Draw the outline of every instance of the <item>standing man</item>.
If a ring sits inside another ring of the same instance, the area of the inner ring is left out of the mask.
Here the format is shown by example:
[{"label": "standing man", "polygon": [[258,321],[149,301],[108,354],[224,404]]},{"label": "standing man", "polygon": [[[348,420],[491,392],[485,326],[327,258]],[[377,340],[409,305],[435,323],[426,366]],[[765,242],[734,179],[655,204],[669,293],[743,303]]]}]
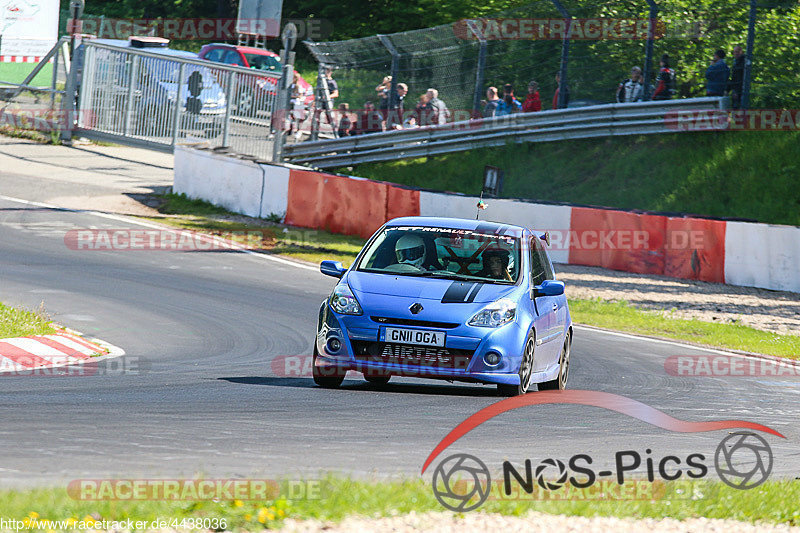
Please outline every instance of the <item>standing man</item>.
[{"label": "standing man", "polygon": [[743,90],[744,79],[745,57],[741,46],[736,45],[733,49],[734,62],[731,71],[731,76],[728,85],[728,89],[730,92],[733,109],[739,109],[741,105],[741,98]]},{"label": "standing man", "polygon": [[427,102],[425,111],[427,116],[426,125],[438,125],[445,124],[447,121],[450,113],[446,105],[442,100],[438,98],[438,90],[434,88],[429,88],[427,92]]},{"label": "standing man", "polygon": [[619,103],[628,103],[642,101],[644,89],[642,75],[642,71],[640,67],[634,66],[631,70],[630,78],[621,82],[617,89],[616,100]]},{"label": "standing man", "polygon": [[707,82],[707,87],[706,92],[707,96],[724,96],[727,87],[730,70],[724,60],[726,54],[724,50],[719,49],[714,53],[711,64],[707,69],[705,75]]},{"label": "standing man", "polygon": [[408,86],[404,83],[397,83],[396,88],[396,92],[388,94],[387,111],[385,118],[386,122],[386,130],[389,131],[395,129],[402,129],[403,124],[404,102],[404,98],[408,92]]},{"label": "standing man", "polygon": [[[553,98],[552,109],[558,109],[559,102],[560,84],[560,72],[557,72],[555,76],[556,87]],[[565,91],[563,101],[564,108],[568,107],[569,99],[569,90],[568,86],[565,86]]]}]

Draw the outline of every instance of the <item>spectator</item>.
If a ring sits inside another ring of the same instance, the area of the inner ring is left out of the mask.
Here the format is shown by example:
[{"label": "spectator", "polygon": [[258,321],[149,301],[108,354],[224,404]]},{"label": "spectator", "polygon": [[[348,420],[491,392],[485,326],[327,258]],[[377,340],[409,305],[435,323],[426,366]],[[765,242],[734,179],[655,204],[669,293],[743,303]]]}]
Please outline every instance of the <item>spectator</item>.
[{"label": "spectator", "polygon": [[332,70],[329,66],[325,70],[325,81],[327,85],[330,99],[332,104],[339,95],[338,84],[332,77]]},{"label": "spectator", "polygon": [[670,69],[670,59],[668,54],[663,54],[660,61],[660,69],[659,74],[656,80],[657,85],[652,97],[653,100],[667,100],[672,98],[674,94],[675,76],[674,70]]},{"label": "spectator", "polygon": [[388,98],[389,90],[390,92],[392,76],[385,76],[380,84],[375,89],[378,94],[380,100],[379,105],[380,108],[384,108],[384,104],[383,101]]},{"label": "spectator", "polygon": [[538,89],[538,84],[535,80],[528,83],[528,93],[525,100],[522,105],[522,111],[526,113],[541,111],[542,108],[540,96]]},{"label": "spectator", "polygon": [[739,109],[741,105],[741,97],[743,92],[745,60],[745,56],[741,47],[737,45],[733,49],[734,62],[731,71],[731,76],[728,85],[728,89],[730,92],[733,109]]},{"label": "spectator", "polygon": [[[560,71],[555,74],[556,87],[553,99],[552,109],[559,109],[560,80]],[[564,96],[562,105],[565,109],[568,106],[570,93],[569,92],[569,88],[565,86]]]},{"label": "spectator", "polygon": [[427,101],[428,103],[427,92],[419,96],[418,101],[413,111],[404,123],[404,127],[419,127],[422,123],[422,117],[425,112]]},{"label": "spectator", "polygon": [[706,92],[707,96],[723,96],[727,87],[730,70],[724,60],[726,54],[724,50],[718,49],[713,56],[711,64],[707,69],[705,75],[707,82]]},{"label": "spectator", "polygon": [[522,107],[519,101],[514,97],[513,90],[513,86],[510,84],[505,84],[503,88],[504,93],[503,97],[499,103],[496,111],[495,116],[503,116],[521,112],[522,111]]},{"label": "spectator", "polygon": [[382,126],[382,117],[380,113],[376,111],[373,102],[369,101],[364,103],[364,108],[359,114],[356,122],[351,131],[351,135],[356,135],[374,133],[383,131]]},{"label": "spectator", "polygon": [[623,81],[618,87],[616,94],[616,101],[619,103],[628,103],[642,101],[643,98],[644,88],[642,76],[642,71],[640,67],[634,66],[631,70],[630,78]]},{"label": "spectator", "polygon": [[438,90],[433,88],[429,88],[426,93],[427,101],[424,112],[422,116],[422,125],[439,125],[444,124],[448,121],[450,113],[446,105],[442,100],[438,98]]},{"label": "spectator", "polygon": [[337,130],[338,137],[342,137],[350,135],[353,124],[349,112],[349,103],[340,103],[338,107],[341,116],[338,127],[338,132]]},{"label": "spectator", "polygon": [[387,106],[383,115],[386,122],[386,130],[397,129],[402,129],[402,124],[404,108],[404,98],[408,91],[408,86],[403,83],[397,83],[395,92],[390,92],[387,102]]},{"label": "spectator", "polygon": [[487,89],[486,95],[487,99],[481,102],[483,106],[483,117],[488,118],[495,116],[498,104],[499,106],[500,99],[498,96],[498,92],[497,88],[492,86]]}]

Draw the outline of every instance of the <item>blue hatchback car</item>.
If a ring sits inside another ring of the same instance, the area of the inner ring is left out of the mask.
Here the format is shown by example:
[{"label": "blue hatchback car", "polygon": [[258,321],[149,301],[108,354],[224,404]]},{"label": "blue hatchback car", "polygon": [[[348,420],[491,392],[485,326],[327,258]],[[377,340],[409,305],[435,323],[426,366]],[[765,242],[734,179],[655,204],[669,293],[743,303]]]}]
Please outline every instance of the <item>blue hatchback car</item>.
[{"label": "blue hatchback car", "polygon": [[536,382],[539,389],[565,389],[568,378],[572,335],[572,324],[562,282],[557,281],[544,245],[549,238],[522,227],[485,221],[426,217],[403,217],[388,222],[371,237],[348,270],[335,261],[322,261],[321,273],[341,279],[329,297],[321,304],[314,348],[313,379],[319,386],[331,388],[340,386],[348,370],[360,371],[370,383],[386,384],[392,376],[408,376],[496,384],[500,393],[509,396],[527,393]]}]

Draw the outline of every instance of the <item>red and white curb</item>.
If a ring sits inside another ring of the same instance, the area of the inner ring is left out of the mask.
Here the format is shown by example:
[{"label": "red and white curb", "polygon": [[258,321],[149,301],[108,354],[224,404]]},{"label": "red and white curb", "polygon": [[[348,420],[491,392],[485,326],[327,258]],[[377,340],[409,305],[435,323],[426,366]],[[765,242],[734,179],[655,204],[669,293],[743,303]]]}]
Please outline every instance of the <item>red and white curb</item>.
[{"label": "red and white curb", "polygon": [[76,331],[64,328],[58,330],[56,334],[0,339],[0,374],[9,373],[23,373],[35,370],[61,367],[99,361],[106,359],[125,355],[124,350],[95,338],[86,338]]}]

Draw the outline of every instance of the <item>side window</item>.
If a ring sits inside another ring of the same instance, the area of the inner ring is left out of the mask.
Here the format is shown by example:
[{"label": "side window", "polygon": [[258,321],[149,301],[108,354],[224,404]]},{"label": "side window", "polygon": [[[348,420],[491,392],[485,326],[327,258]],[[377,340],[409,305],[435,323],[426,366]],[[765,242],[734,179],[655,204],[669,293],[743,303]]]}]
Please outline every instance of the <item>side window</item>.
[{"label": "side window", "polygon": [[530,248],[531,266],[531,280],[534,285],[539,285],[545,280],[555,280],[555,275],[552,266],[548,258],[545,250],[538,237],[533,237]]},{"label": "side window", "polygon": [[206,54],[205,59],[210,61],[217,62],[222,62],[222,58],[224,54],[225,50],[221,48],[215,48]]},{"label": "side window", "polygon": [[224,63],[232,65],[244,66],[244,63],[238,51],[234,50],[228,50],[224,57]]}]

